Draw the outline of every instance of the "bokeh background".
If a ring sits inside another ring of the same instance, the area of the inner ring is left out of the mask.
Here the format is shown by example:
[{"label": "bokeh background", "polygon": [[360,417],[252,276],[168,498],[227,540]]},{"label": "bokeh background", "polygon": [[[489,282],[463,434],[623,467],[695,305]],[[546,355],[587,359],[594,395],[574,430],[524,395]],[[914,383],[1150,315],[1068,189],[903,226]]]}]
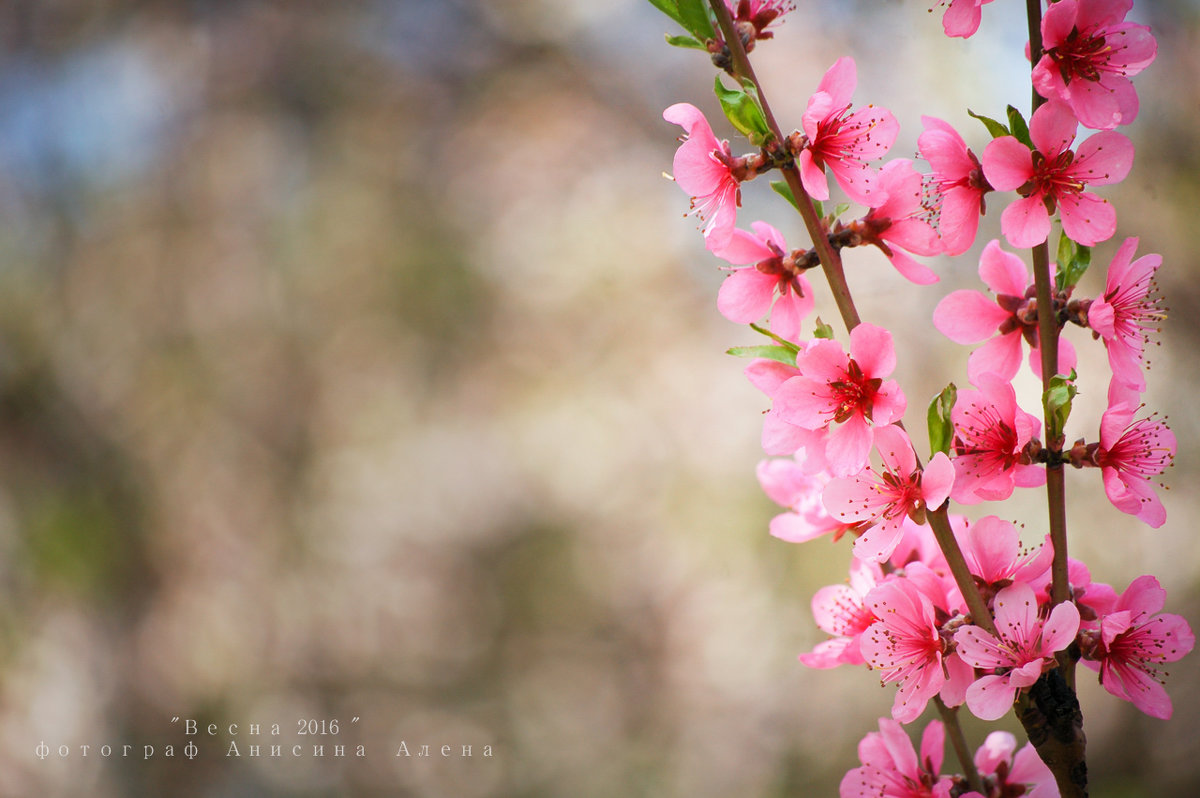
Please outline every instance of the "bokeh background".
[{"label": "bokeh background", "polygon": [[[794,659],[821,639],[807,604],[814,588],[844,580],[847,549],[821,541],[794,547],[766,535],[773,508],[754,479],[763,400],[723,350],[755,337],[715,313],[718,265],[704,250],[683,194],[666,179],[678,129],[661,121],[662,107],[686,99],[718,119],[706,57],[662,44],[673,23],[639,0],[291,0],[6,0],[0,10],[0,796],[689,796],[829,796],[892,697],[865,671],[809,672]],[[1102,266],[1125,235],[1165,257],[1159,280],[1172,312],[1152,358],[1150,406],[1167,415],[1180,440],[1163,529],[1151,530],[1107,505],[1094,472],[1069,475],[1073,550],[1118,589],[1150,571],[1169,589],[1168,610],[1200,619],[1195,387],[1198,381],[1200,34],[1197,3],[1163,0],[1136,9],[1159,36],[1159,61],[1138,80],[1143,115],[1129,131],[1140,152],[1130,179],[1104,193],[1119,206],[1119,237],[1095,250]],[[891,107],[903,129],[893,155],[912,155],[923,112],[948,119],[980,150],[987,139],[965,109],[1001,117],[1006,103],[1029,103],[1021,3],[986,5],[980,36],[948,41],[924,2],[806,2],[754,55],[777,116],[792,129],[823,71],[843,53],[859,60],[858,101]],[[1171,669],[1174,719],[1155,722],[1082,679],[1094,797],[1200,795],[1200,668],[1195,655]],[[931,263],[944,279],[929,289],[907,286],[874,251],[847,258],[863,316],[895,330],[914,421],[928,397],[961,376],[967,352],[932,331],[928,313],[950,289],[976,286],[977,250],[996,233],[996,207],[971,254]],[[1084,334],[1075,434],[1092,436],[1104,402],[1103,351]],[[801,246],[801,225],[761,185],[749,184],[744,219],[767,218]],[[1043,517],[1035,494],[998,509],[1040,540]],[[339,736],[298,737],[298,720],[338,718]],[[185,721],[220,724],[219,734],[186,736]],[[1104,274],[1098,268],[1079,290],[1096,293]],[[1024,381],[1024,404],[1036,407],[1036,386]],[[976,745],[988,727],[967,726]]]}]

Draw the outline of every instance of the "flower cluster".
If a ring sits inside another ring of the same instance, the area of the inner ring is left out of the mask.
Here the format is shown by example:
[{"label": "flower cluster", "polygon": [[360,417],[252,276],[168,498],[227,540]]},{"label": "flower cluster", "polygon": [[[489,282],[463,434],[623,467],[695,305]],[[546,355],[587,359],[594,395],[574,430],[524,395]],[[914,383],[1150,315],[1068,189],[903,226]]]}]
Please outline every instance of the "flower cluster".
[{"label": "flower cluster", "polygon": [[[1157,718],[1172,714],[1160,667],[1190,652],[1195,638],[1183,617],[1162,612],[1166,595],[1154,576],[1140,576],[1120,595],[1066,553],[1066,526],[1055,527],[1053,489],[1050,533],[1026,547],[1015,524],[994,513],[969,519],[952,506],[974,507],[1061,480],[1064,467],[1090,468],[1115,509],[1158,528],[1167,518],[1153,483],[1172,462],[1177,442],[1163,419],[1143,413],[1146,381],[1145,345],[1166,315],[1153,281],[1162,257],[1137,254],[1138,238],[1125,238],[1110,261],[1103,295],[1087,298],[1074,294],[1093,247],[1115,236],[1117,211],[1092,189],[1120,182],[1133,166],[1134,144],[1114,128],[1134,121],[1139,103],[1130,78],[1153,62],[1157,46],[1147,27],[1127,21],[1132,0],[1057,0],[1040,16],[1041,50],[1031,54],[1033,85],[1041,97],[1028,122],[1011,106],[1005,124],[981,116],[992,139],[975,151],[949,122],[925,115],[917,146],[927,170],[907,158],[886,159],[900,127],[893,113],[876,105],[855,106],[857,72],[853,58],[841,57],[824,73],[792,133],[777,128],[759,91],[718,90],[725,114],[760,150],[737,157],[692,104],[673,104],[663,115],[687,134],[674,159],[674,179],[691,198],[709,251],[729,265],[716,304],[725,318],[769,335],[773,343],[741,350],[752,357],[745,374],[768,398],[758,476],[765,493],[785,510],[770,522],[770,535],[792,543],[848,537],[852,553],[846,581],[817,590],[811,612],[827,638],[799,658],[808,667],[866,666],[895,691],[890,715],[858,747],[862,765],[846,774],[840,792],[845,796],[1053,796],[1070,777],[1071,763],[1052,756],[1059,769],[1052,774],[1033,749],[1004,731],[990,734],[965,776],[941,774],[944,725],[928,724],[918,757],[901,725],[918,719],[932,700],[993,721],[1032,699],[1030,692],[1082,664],[1095,669],[1105,690]],[[983,244],[977,271],[988,291],[954,290],[937,303],[934,327],[957,344],[979,345],[966,361],[969,386],[944,390],[927,411],[931,455],[922,460],[903,420],[910,403],[894,375],[898,358],[892,333],[847,311],[841,251],[870,244],[910,283],[929,286],[939,277],[921,258],[961,255],[973,247],[988,200],[1007,203],[999,216],[1002,237]],[[1086,328],[1107,354],[1108,406],[1097,430],[1067,444],[1078,354],[1062,333],[1068,325]],[[774,170],[784,174],[774,187],[800,209],[813,247],[790,249],[781,230],[759,220],[739,228],[741,183]],[[780,3],[712,2],[714,31],[737,31],[744,53],[785,10]],[[838,297],[847,336],[811,318],[817,301],[807,271],[819,266]],[[977,32],[987,0],[951,0],[942,21],[947,35],[966,38]],[[1043,385],[1042,417],[1022,409],[1014,381],[1023,368],[1027,366]],[[823,211],[835,185],[862,214],[848,221]],[[1057,265],[1049,262],[1049,243],[1056,222],[1061,229]],[[1032,250],[1033,274],[1017,251]],[[713,33],[725,51],[733,38]],[[726,70],[744,81],[732,58]]]}]

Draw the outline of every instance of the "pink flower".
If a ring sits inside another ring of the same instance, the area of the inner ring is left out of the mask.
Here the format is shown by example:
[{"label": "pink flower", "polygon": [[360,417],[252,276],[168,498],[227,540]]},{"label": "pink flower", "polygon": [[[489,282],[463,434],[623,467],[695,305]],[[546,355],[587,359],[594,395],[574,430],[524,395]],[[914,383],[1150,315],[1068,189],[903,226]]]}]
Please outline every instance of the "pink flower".
[{"label": "pink flower", "polygon": [[933,170],[932,174],[925,178],[925,210],[941,238],[943,249],[947,255],[961,255],[974,243],[980,217],[984,211],[984,195],[991,190],[977,158],[954,128],[942,120],[928,116],[922,116],[925,131],[918,137],[918,146],[921,154],[929,163]]},{"label": "pink flower", "polygon": [[1160,296],[1157,292],[1154,276],[1162,261],[1162,256],[1151,254],[1132,261],[1138,242],[1138,238],[1127,238],[1121,245],[1109,266],[1104,296],[1092,302],[1087,311],[1088,324],[1104,340],[1113,376],[1129,387],[1139,392],[1145,390],[1145,380],[1142,370],[1143,353],[1148,334],[1165,317]]},{"label": "pink flower", "polygon": [[769,224],[759,221],[752,224],[754,235],[738,228],[733,230],[730,238],[722,245],[717,245],[713,239],[709,239],[709,247],[715,255],[737,266],[722,284],[718,296],[718,310],[730,321],[743,324],[758,321],[771,309],[770,329],[787,340],[796,341],[801,338],[801,322],[813,309],[815,302],[811,286],[789,254],[782,234]]},{"label": "pink flower", "polygon": [[[773,408],[764,413],[762,444],[765,453],[772,455],[791,455],[802,449],[807,451],[805,463],[811,473],[824,470],[822,456],[824,449],[822,433],[803,429],[782,420]],[[744,369],[744,373],[754,386],[773,399],[780,386],[790,378],[799,375],[799,371],[795,366],[766,358],[756,358]]]},{"label": "pink flower", "polygon": [[997,720],[1011,708],[1018,690],[1032,685],[1053,662],[1054,653],[1067,647],[1074,639],[1079,627],[1080,614],[1072,602],[1064,602],[1054,607],[1044,622],[1039,616],[1037,598],[1032,588],[1024,582],[1016,582],[997,593],[995,600],[995,620],[999,638],[977,626],[969,625],[959,629],[954,638],[959,656],[969,665],[984,670],[1004,669],[1004,673],[985,675],[976,680],[966,692],[966,703],[974,715],[985,720]]},{"label": "pink flower", "polygon": [[1001,796],[1020,795],[1029,798],[1059,798],[1059,791],[1051,771],[1038,755],[1032,744],[1028,743],[1018,751],[1016,737],[1007,731],[992,731],[974,755],[974,762],[980,774],[998,788],[996,794]]},{"label": "pink flower", "polygon": [[[829,469],[825,457],[827,431],[806,429],[787,422],[773,406],[764,415],[762,445],[765,453],[771,455],[791,455],[804,452],[802,463],[805,471],[810,474],[826,473]],[[751,361],[744,371],[751,383],[773,399],[783,384],[800,373],[796,366],[769,359],[759,358]],[[805,346],[811,346],[816,339],[809,341]]]},{"label": "pink flower", "polygon": [[983,585],[1004,587],[1012,581],[1029,582],[1044,573],[1050,567],[1053,553],[1052,547],[1046,544],[1031,552],[1022,550],[1019,534],[1014,525],[993,515],[989,515],[968,526],[958,537],[969,570]]},{"label": "pink flower", "polygon": [[1108,202],[1083,190],[1088,184],[1107,185],[1121,181],[1130,171],[1135,149],[1127,137],[1113,131],[1104,131],[1087,138],[1075,152],[1071,150],[1078,124],[1070,108],[1062,101],[1050,100],[1035,111],[1030,122],[1030,135],[1036,150],[1032,151],[1011,135],[998,138],[989,143],[983,154],[983,170],[990,184],[999,191],[1018,190],[1022,198],[1008,205],[1001,217],[1002,229],[1011,246],[1026,248],[1045,242],[1050,231],[1050,213],[1057,208],[1060,212],[1064,232],[1072,240],[1089,247],[1112,236],[1116,227],[1116,213]]},{"label": "pink flower", "polygon": [[[1030,365],[1036,375],[1041,374],[1035,304],[1030,304],[1034,291],[1033,282],[1021,258],[1000,248],[999,241],[993,240],[985,248],[980,258],[979,275],[996,296],[994,301],[975,290],[957,290],[943,298],[934,311],[933,319],[935,327],[954,342],[964,344],[988,341],[968,359],[968,378],[977,386],[984,374],[991,373],[1004,380],[1011,380],[1019,370],[1022,354],[1022,339],[1030,345]],[[1059,339],[1058,373],[1067,374],[1075,367],[1076,352],[1066,339]]]},{"label": "pink flower", "polygon": [[780,386],[790,378],[799,374],[798,369],[793,365],[769,358],[753,358],[743,371],[750,383],[768,396],[772,398]]},{"label": "pink flower", "polygon": [[1032,76],[1035,88],[1044,98],[1061,100],[1067,104],[1081,124],[1091,129],[1108,129],[1133,122],[1138,112],[1138,98],[1129,77],[1140,72],[1155,59],[1157,44],[1148,27],[1124,21],[1134,0],[1060,0],[1049,6],[1042,20],[1043,55],[1034,68]]},{"label": "pink flower", "polygon": [[960,504],[974,504],[983,501],[1000,501],[1010,497],[1015,486],[1033,487],[1045,484],[1045,469],[1030,463],[1024,456],[1025,448],[1040,427],[1040,420],[1018,408],[1014,390],[1009,382],[993,374],[986,373],[978,376],[980,390],[966,389],[959,391],[951,415],[954,426],[954,436],[952,446],[955,482],[951,497]]},{"label": "pink flower", "polygon": [[693,212],[707,222],[703,232],[710,246],[723,246],[732,235],[740,199],[739,181],[732,172],[732,155],[727,141],[717,139],[702,112],[694,106],[686,103],[678,103],[667,108],[663,114],[665,120],[682,126],[687,135],[676,153],[673,163],[674,179],[684,191],[692,197]]},{"label": "pink flower", "polygon": [[[918,524],[907,518],[903,523],[903,537],[893,552],[889,561],[897,568],[905,568],[911,563],[920,563],[940,573],[948,574],[949,571],[942,552],[930,527],[925,524]],[[958,525],[965,523],[965,518],[958,515],[950,514],[951,527],[957,529]]]},{"label": "pink flower", "polygon": [[895,380],[885,380],[895,368],[896,358],[891,335],[886,329],[863,323],[850,332],[850,354],[849,358],[838,342],[828,339],[816,339],[797,355],[797,365],[800,375],[789,380],[781,386],[775,396],[774,409],[785,422],[810,430],[829,430],[824,454],[832,472],[839,477],[852,474],[864,467],[868,460],[872,443],[872,425],[886,425],[903,416],[907,401]]},{"label": "pink flower", "polygon": [[859,744],[858,753],[863,766],[851,770],[844,776],[839,789],[839,798],[950,798],[953,782],[950,777],[940,775],[944,755],[945,735],[943,724],[936,720],[930,722],[923,732],[919,759],[911,741],[900,724],[893,719],[881,718],[879,722],[879,732],[869,732]]},{"label": "pink flower", "polygon": [[1172,703],[1161,682],[1160,664],[1179,660],[1193,649],[1195,640],[1193,632],[1185,619],[1178,615],[1159,613],[1165,604],[1165,592],[1153,576],[1146,575],[1134,580],[1117,601],[1112,612],[1101,617],[1099,639],[1093,651],[1085,653],[1084,664],[1100,670],[1100,683],[1113,695],[1132,702],[1138,709],[1151,716],[1167,720],[1172,714]]},{"label": "pink flower", "polygon": [[[981,6],[993,0],[949,0],[948,7],[943,17],[943,26],[946,36],[968,38],[977,31],[981,21]],[[939,5],[946,5],[948,0],[939,0]]]},{"label": "pink flower", "polygon": [[881,456],[883,467],[880,473],[869,467],[852,477],[832,480],[826,488],[823,499],[826,507],[834,517],[844,523],[875,523],[854,542],[853,552],[856,557],[881,562],[889,557],[903,537],[903,522],[906,517],[923,522],[925,509],[937,509],[948,498],[953,482],[953,467],[946,455],[938,451],[923,470],[918,468],[916,456],[907,434],[898,426],[883,426],[875,429],[875,445]]},{"label": "pink flower", "polygon": [[860,665],[865,663],[860,648],[860,637],[878,618],[864,605],[864,597],[884,578],[879,564],[853,559],[850,566],[849,583],[823,587],[814,594],[811,605],[815,621],[820,629],[833,637],[818,644],[813,651],[799,656],[800,662],[809,667],[820,669],[832,668],[842,664]]},{"label": "pink flower", "polygon": [[766,30],[768,26],[787,13],[794,10],[794,4],[789,0],[724,0],[729,9],[736,25],[741,33],[745,34],[748,41],[746,47],[747,52],[752,51],[755,40],[773,38],[773,31]]},{"label": "pink flower", "polygon": [[1166,512],[1150,484],[1150,478],[1163,473],[1173,460],[1176,449],[1176,438],[1165,423],[1150,417],[1134,421],[1134,415],[1141,407],[1138,394],[1114,379],[1110,384],[1108,398],[1109,406],[1102,416],[1099,445],[1095,453],[1095,461],[1101,468],[1106,495],[1117,509],[1135,516],[1156,529],[1165,522]]},{"label": "pink flower", "polygon": [[[1106,584],[1092,581],[1091,574],[1084,562],[1068,556],[1068,580],[1071,597],[1080,613],[1080,630],[1096,628],[1100,616],[1111,611],[1117,597],[1112,587]],[[1051,563],[1046,561],[1040,572],[1035,575],[1022,577],[1021,581],[1025,581],[1033,587],[1040,603],[1049,603],[1052,583]],[[1047,543],[1042,549],[1049,550],[1051,546]]]},{"label": "pink flower", "polygon": [[912,259],[905,251],[924,256],[938,254],[941,250],[936,231],[923,217],[926,213],[922,203],[922,177],[913,167],[909,159],[895,159],[885,164],[879,175],[878,186],[887,198],[871,210],[866,217],[850,226],[862,232],[864,241],[878,247],[901,274],[911,282],[922,285],[937,282],[938,278],[934,271]]},{"label": "pink flower", "polygon": [[821,501],[821,493],[829,478],[824,472],[812,474],[796,459],[773,459],[760,461],[757,468],[757,475],[764,492],[777,504],[789,508],[789,512],[775,516],[770,522],[769,531],[772,536],[790,542],[805,542],[830,533],[836,541],[851,527],[832,518]]},{"label": "pink flower", "polygon": [[900,126],[889,111],[871,106],[851,113],[851,97],[856,85],[856,65],[852,58],[842,57],[826,73],[809,101],[801,122],[806,139],[798,156],[803,187],[815,200],[829,199],[828,183],[825,174],[826,166],[832,172],[839,185],[853,201],[869,206],[884,199],[876,196],[876,175],[865,162],[883,157],[894,142]]},{"label": "pink flower", "polygon": [[887,580],[868,593],[864,601],[879,620],[870,626],[861,639],[862,654],[871,667],[880,670],[882,683],[899,682],[899,687],[892,708],[893,718],[902,723],[910,722],[920,715],[931,698],[940,691],[957,683],[969,682],[972,674],[956,657],[944,657],[936,609],[930,598],[908,579],[898,577]]}]

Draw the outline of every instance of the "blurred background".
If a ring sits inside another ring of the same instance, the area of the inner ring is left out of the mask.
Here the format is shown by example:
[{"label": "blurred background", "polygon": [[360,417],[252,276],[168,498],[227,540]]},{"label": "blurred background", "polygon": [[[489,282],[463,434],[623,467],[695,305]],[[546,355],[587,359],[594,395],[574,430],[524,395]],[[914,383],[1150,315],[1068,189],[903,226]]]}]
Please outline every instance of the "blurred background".
[{"label": "blurred background", "polygon": [[[714,310],[721,275],[668,172],[679,131],[660,116],[676,100],[700,105],[724,137],[706,56],[663,45],[673,23],[640,0],[361,1],[5,0],[0,13],[0,796],[689,796],[833,796],[860,739],[890,709],[892,692],[864,671],[807,672],[795,659],[822,639],[808,608],[813,589],[845,579],[845,544],[787,545],[765,533],[773,508],[754,478],[764,400],[724,349],[757,341]],[[1134,11],[1159,36],[1159,60],[1137,81],[1143,114],[1128,131],[1140,153],[1127,182],[1101,191],[1119,207],[1118,237],[1095,250],[1102,267],[1125,235],[1165,257],[1159,280],[1172,314],[1152,355],[1148,405],[1168,416],[1180,442],[1163,529],[1152,530],[1107,505],[1094,471],[1070,474],[1072,550],[1119,591],[1141,573],[1156,573],[1169,592],[1167,610],[1200,620],[1196,415],[1200,153],[1200,8],[1165,0]],[[857,102],[888,106],[902,123],[894,157],[914,154],[922,113],[950,120],[979,152],[987,138],[965,109],[1002,117],[1005,104],[1029,104],[1020,4],[991,3],[975,39],[947,40],[925,2],[806,2],[753,55],[778,118],[791,130],[825,69],[843,53],[859,61]],[[1082,671],[1094,797],[1200,795],[1194,731],[1200,719],[1200,662],[1195,654],[1171,669],[1175,718],[1156,722],[1106,694]],[[997,231],[997,206],[967,256],[931,262],[943,282],[920,290],[902,281],[878,252],[851,252],[847,264],[863,317],[894,329],[913,424],[931,395],[962,375],[967,353],[931,330],[929,312],[950,289],[977,286],[977,252]],[[1103,348],[1076,334],[1083,376],[1074,433],[1092,437],[1104,403]],[[743,220],[768,219],[802,247],[802,225],[761,185],[746,185]],[[1041,540],[1044,512],[1033,494],[994,511],[1026,524],[1026,542]],[[298,736],[299,721],[337,718],[338,736]],[[1104,283],[1100,267],[1079,288],[1094,295]],[[1036,387],[1025,381],[1023,403],[1036,408]],[[219,733],[186,735],[187,719]],[[967,725],[976,746],[989,727]]]}]

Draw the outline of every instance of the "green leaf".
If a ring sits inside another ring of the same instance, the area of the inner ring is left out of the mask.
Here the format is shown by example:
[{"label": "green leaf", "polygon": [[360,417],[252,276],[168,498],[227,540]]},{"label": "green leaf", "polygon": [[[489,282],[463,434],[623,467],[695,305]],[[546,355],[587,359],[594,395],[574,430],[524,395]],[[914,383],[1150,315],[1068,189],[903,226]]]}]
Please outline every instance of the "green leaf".
[{"label": "green leaf", "polygon": [[795,208],[799,211],[799,206],[791,189],[785,181],[780,180],[770,182],[770,187],[778,194],[784,198]]},{"label": "green leaf", "polygon": [[824,214],[825,215],[823,202],[819,200],[811,200],[815,211],[818,218],[824,218]]},{"label": "green leaf", "polygon": [[678,0],[650,0],[648,1],[662,12],[681,25],[686,26],[679,8]]},{"label": "green leaf", "polygon": [[1073,369],[1070,375],[1055,375],[1051,380],[1043,398],[1043,404],[1048,428],[1049,442],[1061,439],[1064,433],[1065,427],[1071,411],[1072,401],[1078,391],[1075,385],[1076,373]]},{"label": "green leaf", "polygon": [[835,207],[833,213],[833,218],[836,219],[848,211],[851,207],[851,203],[838,203]]},{"label": "green leaf", "polygon": [[975,112],[968,110],[968,115],[982,122],[987,129],[990,135],[994,138],[999,138],[1005,136],[1012,135],[1008,127],[997,121],[989,117],[977,114]]},{"label": "green leaf", "polygon": [[707,41],[716,37],[710,10],[706,0],[676,0],[683,26],[701,41]]},{"label": "green leaf", "polygon": [[793,355],[799,351],[799,346],[781,337],[767,329],[752,322],[749,326],[757,332],[775,341],[781,346],[791,351]]},{"label": "green leaf", "polygon": [[1065,233],[1060,235],[1057,251],[1057,263],[1056,286],[1057,290],[1064,291],[1076,285],[1089,268],[1091,259],[1091,247],[1080,245],[1068,238]]},{"label": "green leaf", "polygon": [[931,456],[939,452],[948,454],[953,441],[954,432],[951,417],[951,412],[955,404],[957,396],[957,390],[955,384],[951,383],[930,401],[927,412],[927,424],[930,443]]},{"label": "green leaf", "polygon": [[815,338],[833,339],[835,337],[834,332],[831,326],[824,322],[818,317],[816,320],[816,325],[813,334]]},{"label": "green leaf", "polygon": [[748,138],[753,145],[760,146],[770,137],[770,131],[764,115],[755,97],[752,84],[748,84],[749,91],[740,87],[730,90],[722,84],[720,74],[715,77],[714,90],[729,121],[736,129]]},{"label": "green leaf", "polygon": [[1012,133],[1012,135],[1031,149],[1034,149],[1027,124],[1020,111],[1010,104],[1007,108],[1007,116]]},{"label": "green leaf", "polygon": [[[649,0],[649,2],[692,34],[699,43],[715,38],[715,33],[706,0]],[[668,42],[680,46],[691,46],[675,44],[669,36]],[[702,43],[699,49],[705,49]]]},{"label": "green leaf", "polygon": [[757,346],[730,347],[725,353],[738,357],[749,358],[765,358],[791,365],[796,365],[796,350],[787,347],[775,345],[761,345]]},{"label": "green leaf", "polygon": [[692,36],[686,35],[666,35],[666,41],[669,45],[677,47],[691,49],[706,50],[706,46]]}]

